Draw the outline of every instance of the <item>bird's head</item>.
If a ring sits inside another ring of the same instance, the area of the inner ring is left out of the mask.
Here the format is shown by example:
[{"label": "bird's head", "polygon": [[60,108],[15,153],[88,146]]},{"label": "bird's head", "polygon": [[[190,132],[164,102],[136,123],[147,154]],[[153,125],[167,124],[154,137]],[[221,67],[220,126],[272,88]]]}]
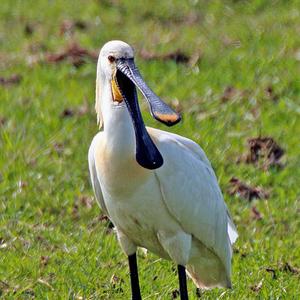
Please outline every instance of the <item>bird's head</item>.
[{"label": "bird's head", "polygon": [[125,88],[136,86],[141,92],[147,101],[152,115],[155,119],[169,126],[171,126],[179,122],[181,118],[180,115],[175,112],[158,97],[146,84],[134,63],[134,51],[132,47],[123,41],[114,40],[107,43],[101,49],[99,56],[97,70],[97,77],[102,77],[111,82],[111,89],[114,101],[121,102],[125,100],[126,95]]},{"label": "bird's head", "polygon": [[124,42],[115,40],[107,43],[103,46],[100,52],[98,62],[98,71],[100,71],[102,76],[111,81],[115,79],[116,74],[117,70],[117,63],[121,60],[128,60],[134,58],[134,51],[131,46]]},{"label": "bird's head", "polygon": [[[131,46],[124,42],[120,41],[110,41],[104,45],[100,52],[98,61],[97,70],[96,97],[96,110],[98,114],[98,119],[101,125],[100,89],[100,85],[105,83],[110,85],[110,98],[114,102],[118,104],[125,102],[133,122],[137,140],[137,148],[140,144],[140,151],[137,150],[137,161],[146,168],[156,168],[159,163],[155,163],[154,151],[151,151],[151,147],[155,146],[151,140],[147,135],[139,108],[137,96],[136,87],[139,89],[148,103],[151,114],[155,119],[169,126],[171,126],[179,122],[182,117],[174,111],[164,102],[148,87],[134,63],[134,52]],[[145,163],[141,162],[147,155],[149,162]],[[148,157],[153,154],[152,158]],[[138,156],[142,157],[139,160]]]}]

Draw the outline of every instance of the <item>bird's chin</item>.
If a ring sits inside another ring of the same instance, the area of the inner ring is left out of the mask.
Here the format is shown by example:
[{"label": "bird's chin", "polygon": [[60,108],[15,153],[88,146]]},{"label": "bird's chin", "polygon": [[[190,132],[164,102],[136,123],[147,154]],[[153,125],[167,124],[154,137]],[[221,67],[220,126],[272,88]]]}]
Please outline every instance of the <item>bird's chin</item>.
[{"label": "bird's chin", "polygon": [[111,81],[111,85],[112,93],[113,102],[116,106],[117,105],[124,102],[124,100],[116,79],[116,74]]}]

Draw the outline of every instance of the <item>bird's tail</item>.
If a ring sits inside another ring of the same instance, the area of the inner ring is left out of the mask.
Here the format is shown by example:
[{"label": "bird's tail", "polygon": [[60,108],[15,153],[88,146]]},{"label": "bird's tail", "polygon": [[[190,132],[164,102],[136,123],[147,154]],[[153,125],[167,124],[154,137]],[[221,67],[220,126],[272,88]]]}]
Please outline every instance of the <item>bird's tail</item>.
[{"label": "bird's tail", "polygon": [[198,288],[205,289],[209,289],[217,287],[224,287],[231,288],[230,271],[230,265],[228,269],[227,269],[224,264],[218,256],[209,249],[202,244],[199,240],[193,239],[190,258],[188,263],[186,267],[188,276],[190,277]]},{"label": "bird's tail", "polygon": [[235,225],[234,224],[230,214],[228,210],[227,209],[228,222],[228,226],[227,230],[228,234],[231,244],[233,244],[236,240],[238,237],[238,233]]}]

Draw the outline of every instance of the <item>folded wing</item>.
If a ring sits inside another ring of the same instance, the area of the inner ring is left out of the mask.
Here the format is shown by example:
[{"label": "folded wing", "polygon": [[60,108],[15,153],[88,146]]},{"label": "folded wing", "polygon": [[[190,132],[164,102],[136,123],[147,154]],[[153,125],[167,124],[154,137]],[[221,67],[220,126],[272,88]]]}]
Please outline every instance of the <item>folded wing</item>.
[{"label": "folded wing", "polygon": [[102,210],[108,216],[108,212],[105,205],[99,180],[98,180],[96,167],[95,162],[95,147],[96,149],[98,143],[101,142],[102,134],[102,132],[99,132],[94,138],[90,146],[88,154],[89,169],[90,173],[90,177],[92,185],[96,199]]},{"label": "folded wing", "polygon": [[177,135],[151,128],[147,128],[149,132],[162,154],[165,162],[163,166],[155,171],[157,177],[159,181],[165,204],[174,218],[176,218],[186,232],[191,234],[202,242],[208,248],[212,250],[221,260],[226,268],[230,271],[230,264],[232,252],[231,245],[237,237],[237,233],[234,225],[230,217],[215,175],[210,163],[202,149],[195,142]]}]

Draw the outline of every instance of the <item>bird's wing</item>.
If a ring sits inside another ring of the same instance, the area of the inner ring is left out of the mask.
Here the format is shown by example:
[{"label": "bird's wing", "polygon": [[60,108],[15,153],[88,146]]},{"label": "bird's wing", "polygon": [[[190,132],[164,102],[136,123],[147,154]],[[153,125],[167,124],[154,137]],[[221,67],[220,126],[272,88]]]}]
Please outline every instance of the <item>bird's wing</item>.
[{"label": "bird's wing", "polygon": [[214,172],[203,150],[195,142],[177,135],[151,128],[148,128],[149,133],[161,152],[164,160],[163,166],[155,171],[162,193],[165,203],[170,213],[181,225],[186,232],[191,234],[202,242],[207,247],[213,250],[221,259],[225,265],[228,265],[228,258],[231,257],[231,241],[235,240],[237,234],[234,226],[231,220]]},{"label": "bird's wing", "polygon": [[100,183],[98,179],[96,166],[95,161],[95,150],[97,146],[97,145],[101,140],[102,136],[102,132],[100,132],[94,137],[89,149],[88,156],[89,168],[91,181],[94,192],[96,199],[100,206],[103,212],[107,215],[109,215],[108,214],[104,201],[101,188]]}]

